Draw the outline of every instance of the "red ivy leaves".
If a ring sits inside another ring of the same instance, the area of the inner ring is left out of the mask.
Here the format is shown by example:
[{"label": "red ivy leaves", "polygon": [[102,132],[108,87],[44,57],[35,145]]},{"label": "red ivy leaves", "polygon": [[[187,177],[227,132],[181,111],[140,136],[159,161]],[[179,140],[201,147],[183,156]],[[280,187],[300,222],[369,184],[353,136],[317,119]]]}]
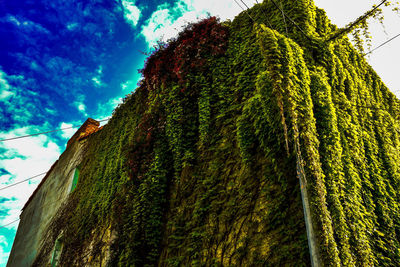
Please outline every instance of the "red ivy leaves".
[{"label": "red ivy leaves", "polygon": [[130,145],[128,149],[127,162],[130,175],[137,182],[142,179],[142,175],[146,173],[153,157],[152,153],[154,148],[154,142],[156,137],[157,139],[157,134],[163,130],[165,126],[165,118],[159,114],[155,114],[145,113],[141,118],[136,130],[136,137],[134,140],[133,144]]},{"label": "red ivy leaves", "polygon": [[[144,77],[145,84],[148,92],[160,87],[160,85],[169,81],[177,82],[182,85],[181,92],[185,92],[186,76],[194,71],[201,71],[210,56],[217,56],[225,53],[228,39],[228,28],[220,24],[216,17],[211,17],[194,24],[190,24],[180,33],[176,39],[170,41],[166,44],[159,44],[159,48],[150,55],[145,63],[145,67],[141,71]],[[130,174],[135,183],[139,183],[143,176],[147,171],[150,165],[155,138],[165,125],[165,117],[161,114],[157,114],[155,113],[144,113],[137,128],[135,140],[128,150],[128,166]],[[144,86],[137,90],[146,90]]]},{"label": "red ivy leaves", "polygon": [[220,24],[216,17],[210,17],[197,23],[187,25],[185,29],[180,33],[176,39],[170,41],[166,44],[162,45],[149,57],[145,63],[145,67],[141,71],[145,79],[148,90],[153,90],[167,81],[175,81],[182,85],[185,85],[185,76],[190,72],[201,69],[207,61],[207,57],[220,55],[225,52],[228,39],[228,28]]}]

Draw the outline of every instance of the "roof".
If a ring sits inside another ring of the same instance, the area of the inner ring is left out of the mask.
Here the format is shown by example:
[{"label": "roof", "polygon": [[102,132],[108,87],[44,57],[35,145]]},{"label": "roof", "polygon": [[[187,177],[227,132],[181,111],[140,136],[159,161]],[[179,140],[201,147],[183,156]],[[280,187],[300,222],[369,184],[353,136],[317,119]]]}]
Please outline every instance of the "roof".
[{"label": "roof", "polygon": [[67,148],[73,143],[77,140],[81,140],[98,131],[103,128],[98,126],[100,125],[100,122],[90,118],[88,118],[76,132],[69,140],[67,143]]}]

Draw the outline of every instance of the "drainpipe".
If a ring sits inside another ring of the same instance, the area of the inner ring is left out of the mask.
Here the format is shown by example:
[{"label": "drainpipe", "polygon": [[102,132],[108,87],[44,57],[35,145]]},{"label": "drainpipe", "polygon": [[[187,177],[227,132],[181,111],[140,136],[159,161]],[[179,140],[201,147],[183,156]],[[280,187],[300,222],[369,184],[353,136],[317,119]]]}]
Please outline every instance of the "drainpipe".
[{"label": "drainpipe", "polygon": [[317,241],[313,227],[312,222],[309,200],[307,192],[307,182],[305,176],[305,174],[302,163],[302,158],[299,149],[299,145],[296,141],[295,147],[296,153],[296,162],[297,178],[299,179],[304,216],[307,235],[311,264],[312,267],[318,267],[322,266],[320,259],[317,243]]}]

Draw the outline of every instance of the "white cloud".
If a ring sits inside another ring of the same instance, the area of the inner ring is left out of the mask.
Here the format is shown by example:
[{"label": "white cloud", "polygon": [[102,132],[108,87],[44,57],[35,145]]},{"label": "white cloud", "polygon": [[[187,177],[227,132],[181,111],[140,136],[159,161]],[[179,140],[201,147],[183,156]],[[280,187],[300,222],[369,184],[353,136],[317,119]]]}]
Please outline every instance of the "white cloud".
[{"label": "white cloud", "polygon": [[100,65],[97,70],[97,73],[100,75],[102,75],[103,69],[102,65]]},{"label": "white cloud", "polygon": [[122,1],[122,5],[124,9],[124,16],[125,20],[129,23],[134,27],[136,26],[140,17],[141,13],[140,9],[136,6],[135,5],[134,1],[124,0]]},{"label": "white cloud", "polygon": [[165,41],[174,36],[179,32],[180,26],[179,29],[175,29],[177,23],[176,22],[170,13],[169,8],[159,9],[152,14],[150,18],[146,21],[146,25],[143,24],[141,34],[145,37],[147,44],[148,42],[149,47],[153,47],[157,42],[159,40]]},{"label": "white cloud", "polygon": [[75,30],[78,26],[80,24],[76,23],[68,23],[66,26],[66,28],[70,31],[71,31]]},{"label": "white cloud", "polygon": [[75,101],[74,103],[73,101],[73,105],[85,116],[87,116],[88,115],[86,111],[86,107],[84,103],[79,101]]},{"label": "white cloud", "polygon": [[[236,15],[242,11],[241,9],[234,1],[228,0],[215,1],[211,0],[181,0],[181,5],[187,5],[189,10],[195,11],[198,13],[203,13],[207,12],[213,16],[217,16],[223,21],[229,19],[233,19]],[[250,8],[257,2],[254,1],[248,1],[247,4]]]},{"label": "white cloud", "polygon": [[105,103],[101,104],[103,103],[98,104],[97,113],[96,118],[99,118],[100,121],[103,118],[109,117],[112,113],[112,112],[118,105],[118,104],[122,103],[122,97],[116,97],[111,99]]},{"label": "white cloud", "polygon": [[70,128],[70,129],[62,130],[61,135],[63,138],[68,139],[75,133],[76,129],[77,128],[71,128],[70,127],[74,126],[72,123],[68,123],[62,122],[60,125],[61,130],[63,128]]},{"label": "white cloud", "polygon": [[0,71],[0,89],[3,90],[8,90],[10,89],[10,85],[9,85],[7,80],[5,78],[6,74],[4,72]]},{"label": "white cloud", "polygon": [[9,92],[10,86],[7,81],[6,78],[6,74],[0,70],[0,100],[4,100],[13,95],[14,95],[14,93],[10,91]]},{"label": "white cloud", "polygon": [[0,245],[0,266],[6,266],[6,262],[7,263],[10,252],[7,253],[5,252],[4,251],[3,245]]},{"label": "white cloud", "polygon": [[4,100],[13,95],[13,93],[9,91],[3,90],[4,91],[0,91],[0,100]]},{"label": "white cloud", "polygon": [[135,90],[137,86],[137,82],[139,81],[136,80],[130,80],[120,84],[122,90],[125,91],[130,92]]},{"label": "white cloud", "polygon": [[95,86],[99,87],[104,85],[101,79],[103,73],[103,69],[101,64],[96,71],[98,75],[92,78],[93,83],[94,81]]},{"label": "white cloud", "polygon": [[[0,142],[0,149],[6,151],[0,155],[0,168],[5,170],[10,174],[1,175],[0,180],[0,186],[2,187],[8,184],[18,182],[41,173],[48,171],[53,163],[57,160],[61,151],[59,146],[48,137],[44,135],[40,135],[25,138]],[[7,200],[0,204],[0,209],[7,212],[6,216],[0,218],[0,225],[6,224],[19,218],[20,211],[23,206],[35,189],[43,176],[42,176],[6,189],[2,190],[1,197]],[[0,139],[8,138],[35,133],[39,130],[34,126],[17,128],[7,132],[0,132]],[[9,229],[16,229],[18,224],[14,223],[5,227]]]},{"label": "white cloud", "polygon": [[88,115],[86,111],[86,105],[84,103],[85,99],[85,95],[81,94],[74,95],[76,100],[72,103],[84,116],[86,116]]},{"label": "white cloud", "polygon": [[21,22],[14,16],[9,15],[8,17],[7,15],[7,20],[10,22],[14,23],[15,25],[20,26],[21,24]]},{"label": "white cloud", "polygon": [[48,114],[52,115],[56,115],[57,114],[57,110],[56,110],[49,108],[45,108],[45,110]]},{"label": "white cloud", "polygon": [[42,32],[40,33],[50,34],[50,32],[44,27],[40,24],[29,20],[27,20],[21,17],[17,18],[17,17],[11,15],[7,15],[6,18],[7,21],[12,23],[24,30],[29,31]]},{"label": "white cloud", "polygon": [[118,98],[114,98],[109,101],[109,104],[115,108],[118,104],[122,103],[122,98],[120,97],[116,97]]},{"label": "white cloud", "polygon": [[86,108],[86,106],[82,103],[78,103],[78,107],[77,105],[79,111],[85,112]]},{"label": "white cloud", "polygon": [[156,10],[150,17],[142,27],[141,33],[144,37],[149,47],[153,47],[160,40],[164,42],[171,38],[175,37],[186,24],[206,17],[210,15],[219,17],[221,20],[232,19],[241,11],[240,7],[236,5],[233,1],[227,0],[216,1],[206,0],[178,0],[172,8],[165,4],[159,5]]},{"label": "white cloud", "polygon": [[99,77],[93,77],[92,80],[96,86],[101,86],[102,84],[101,79],[100,81]]},{"label": "white cloud", "polygon": [[7,240],[5,236],[0,235],[0,245],[3,245],[8,246],[8,244]]}]

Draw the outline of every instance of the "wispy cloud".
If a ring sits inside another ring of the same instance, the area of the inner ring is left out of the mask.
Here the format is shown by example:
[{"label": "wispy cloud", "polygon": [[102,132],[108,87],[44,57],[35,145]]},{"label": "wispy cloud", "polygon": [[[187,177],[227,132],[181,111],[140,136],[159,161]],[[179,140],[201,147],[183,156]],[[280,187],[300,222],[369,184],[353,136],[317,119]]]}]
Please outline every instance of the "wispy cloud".
[{"label": "wispy cloud", "polygon": [[85,95],[77,93],[74,98],[76,100],[72,102],[72,104],[79,112],[85,116],[87,116],[88,115],[86,110],[85,99],[86,99]]},{"label": "wispy cloud", "polygon": [[113,98],[104,103],[100,103],[98,104],[96,117],[99,119],[105,118],[110,116],[111,115],[113,110],[121,103],[122,103],[122,97],[117,97]]},{"label": "wispy cloud", "polygon": [[[214,0],[182,0],[177,3],[177,5],[187,6],[188,11],[194,11],[198,13],[202,13],[206,12],[214,16],[218,17],[222,20],[233,19],[238,13],[242,11],[238,5],[234,1],[228,0],[212,1]],[[250,8],[256,2],[251,1],[247,3]]]},{"label": "wispy cloud", "polygon": [[130,93],[128,92],[130,92],[134,91],[136,88],[140,78],[136,79],[129,80],[125,82],[120,84],[122,91]]},{"label": "wispy cloud", "polygon": [[5,252],[6,249],[9,245],[5,236],[1,235],[0,236],[0,266],[5,266],[6,264],[10,253],[9,252]]},{"label": "wispy cloud", "polygon": [[97,77],[93,77],[92,79],[93,83],[97,86],[101,86],[102,84],[101,80]]},{"label": "wispy cloud", "polygon": [[145,23],[142,27],[141,34],[144,37],[150,48],[154,46],[158,40],[165,41],[176,36],[187,23],[194,22],[209,15],[217,16],[223,20],[231,19],[241,11],[239,7],[233,2],[229,0],[214,1],[212,0],[179,0],[172,6],[165,4],[159,5],[156,10]]},{"label": "wispy cloud", "polygon": [[92,80],[95,86],[98,87],[103,86],[105,85],[102,80],[103,70],[103,68],[101,64],[96,71],[96,76],[93,77]]},{"label": "wispy cloud", "polygon": [[75,126],[73,125],[75,124],[69,123],[62,122],[60,125],[61,130],[63,128],[68,128],[71,129],[62,130],[61,133],[61,137],[65,139],[69,139],[76,131],[76,128],[72,128],[69,127]]},{"label": "wispy cloud", "polygon": [[[0,156],[0,169],[4,170],[0,173],[0,187],[2,187],[28,178],[43,172],[47,171],[59,156],[61,151],[59,146],[47,136],[41,135],[19,139],[0,142],[0,151],[4,151]],[[19,218],[20,211],[24,204],[37,186],[43,176],[20,184],[16,186],[5,189],[1,191],[0,209],[2,212],[0,216],[0,225],[4,225]],[[0,132],[0,139],[9,138],[39,132],[36,126],[28,126],[26,127],[16,128],[9,131],[4,131]],[[11,224],[2,229],[7,229],[15,231],[18,224]]]},{"label": "wispy cloud", "polygon": [[79,111],[84,112],[82,113],[86,114],[86,106],[82,103],[77,103],[77,107]]},{"label": "wispy cloud", "polygon": [[72,31],[76,29],[79,25],[78,23],[74,22],[72,23],[68,23],[66,24],[66,28],[70,31]]},{"label": "wispy cloud", "polygon": [[123,0],[122,3],[122,5],[124,9],[124,17],[126,21],[134,27],[136,27],[137,24],[139,20],[141,13],[140,9],[135,5],[135,1]]},{"label": "wispy cloud", "polygon": [[5,100],[14,94],[10,91],[10,87],[11,87],[8,83],[8,82],[5,77],[6,75],[5,73],[0,70],[0,100]]},{"label": "wispy cloud", "polygon": [[9,21],[7,22],[12,23],[16,26],[20,28],[18,29],[27,32],[31,32],[49,34],[51,32],[42,25],[36,22],[27,19],[22,17],[19,17],[8,14],[6,17],[2,18],[3,21]]},{"label": "wispy cloud", "polygon": [[26,87],[31,81],[25,79],[24,76],[18,75],[8,75],[0,69],[0,110],[2,110],[3,116],[13,119],[8,123],[25,124],[33,118],[34,114],[37,114],[38,109],[40,106],[40,100],[36,97],[36,93],[26,88]]}]

